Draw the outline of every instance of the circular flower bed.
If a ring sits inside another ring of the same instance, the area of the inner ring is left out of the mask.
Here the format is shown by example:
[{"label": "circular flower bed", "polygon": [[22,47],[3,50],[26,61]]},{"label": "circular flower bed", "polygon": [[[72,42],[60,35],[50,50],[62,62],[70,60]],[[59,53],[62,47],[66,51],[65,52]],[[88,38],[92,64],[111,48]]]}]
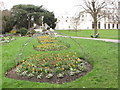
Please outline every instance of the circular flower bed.
[{"label": "circular flower bed", "polygon": [[[24,57],[24,59],[20,62],[19,62],[18,66],[17,66],[8,72],[7,72],[6,76],[12,78],[20,80],[26,80],[38,82],[45,82],[56,83],[60,83],[69,82],[78,78],[82,76],[91,71],[92,67],[89,63],[79,57],[77,53],[70,53],[72,52],[64,53],[66,52],[61,53],[53,52],[54,53],[51,52],[43,54],[38,54],[27,56],[29,57]],[[41,36],[37,38],[40,45],[34,47],[35,50],[44,51],[50,51],[63,50],[68,48],[69,46],[61,41],[57,39],[54,38],[56,37],[43,36]]]},{"label": "circular flower bed", "polygon": [[37,54],[38,55],[32,55],[26,58],[19,63],[19,65],[8,72],[7,72],[6,76],[12,78],[19,80],[26,80],[38,82],[43,82],[58,83],[62,83],[69,82],[78,78],[82,76],[91,71],[92,67],[89,63],[79,58],[76,54],[76,52],[74,55],[70,53],[64,54],[55,54],[51,53],[53,54],[45,54],[41,55]]},{"label": "circular flower bed", "polygon": [[16,70],[16,73],[21,76],[34,77],[36,75],[37,77],[35,78],[41,79],[45,74],[46,78],[51,78],[55,76],[55,74],[58,78],[62,78],[66,75],[71,76],[73,76],[80,73],[84,71],[86,71],[86,66],[84,61],[79,58],[76,54],[72,55],[70,53],[64,54],[66,55],[58,54],[53,54],[53,53],[48,55],[46,54],[42,55],[36,54],[38,55],[32,55],[21,61],[21,62],[20,66],[19,64]]}]

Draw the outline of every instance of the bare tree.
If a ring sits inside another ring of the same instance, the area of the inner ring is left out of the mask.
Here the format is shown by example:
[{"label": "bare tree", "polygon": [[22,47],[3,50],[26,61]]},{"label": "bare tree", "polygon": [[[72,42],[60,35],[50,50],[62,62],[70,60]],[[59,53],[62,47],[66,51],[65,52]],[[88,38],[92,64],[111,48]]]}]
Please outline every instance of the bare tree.
[{"label": "bare tree", "polygon": [[102,1],[100,0],[100,2],[96,0],[90,0],[92,1],[86,0],[84,0],[84,5],[79,5],[83,7],[82,8],[86,11],[85,12],[90,14],[91,15],[93,19],[94,29],[94,35],[96,35],[98,33],[97,26],[98,21],[104,17],[105,16],[105,12],[106,10],[105,9],[106,5],[107,5],[105,1]]},{"label": "bare tree", "polygon": [[110,4],[114,9],[112,13],[114,13],[115,20],[116,20],[119,26],[118,27],[120,30],[120,1],[116,0],[112,0],[111,2],[110,0]]},{"label": "bare tree", "polygon": [[79,24],[80,26],[80,21],[79,17],[73,17],[72,20],[72,25],[75,31],[77,32],[78,28]]},{"label": "bare tree", "polygon": [[107,0],[107,3],[109,3],[109,6],[115,10],[111,10],[113,11],[110,13],[114,13],[114,14],[116,18],[115,19],[119,20],[120,15],[119,17],[120,9],[120,1],[116,0]]},{"label": "bare tree", "polygon": [[74,18],[73,16],[71,21],[73,22],[71,22],[72,26],[77,33],[78,29],[79,24],[80,26],[81,21],[81,17],[83,14],[83,12],[81,12],[77,15],[76,13]]}]

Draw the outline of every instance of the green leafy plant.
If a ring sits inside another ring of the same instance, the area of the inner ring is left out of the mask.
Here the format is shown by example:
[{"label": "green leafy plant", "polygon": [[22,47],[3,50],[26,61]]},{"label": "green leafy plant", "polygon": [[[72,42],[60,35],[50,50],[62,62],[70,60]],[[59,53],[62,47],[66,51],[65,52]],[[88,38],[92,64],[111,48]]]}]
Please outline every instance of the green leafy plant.
[{"label": "green leafy plant", "polygon": [[43,74],[42,73],[38,75],[37,78],[40,79],[42,78]]},{"label": "green leafy plant", "polygon": [[17,73],[20,73],[20,69],[18,67],[16,70]]},{"label": "green leafy plant", "polygon": [[71,71],[69,73],[70,76],[74,76],[75,74],[75,72]]},{"label": "green leafy plant", "polygon": [[28,71],[25,71],[21,73],[20,76],[26,76]]},{"label": "green leafy plant", "polygon": [[26,76],[31,77],[35,76],[33,75],[35,74],[30,73]]},{"label": "green leafy plant", "polygon": [[53,77],[53,74],[49,74],[45,77],[47,78],[48,78],[48,79]]},{"label": "green leafy plant", "polygon": [[76,70],[75,73],[76,74],[78,74],[82,72],[80,70]]},{"label": "green leafy plant", "polygon": [[57,76],[57,77],[62,78],[64,77],[64,73],[59,73]]}]

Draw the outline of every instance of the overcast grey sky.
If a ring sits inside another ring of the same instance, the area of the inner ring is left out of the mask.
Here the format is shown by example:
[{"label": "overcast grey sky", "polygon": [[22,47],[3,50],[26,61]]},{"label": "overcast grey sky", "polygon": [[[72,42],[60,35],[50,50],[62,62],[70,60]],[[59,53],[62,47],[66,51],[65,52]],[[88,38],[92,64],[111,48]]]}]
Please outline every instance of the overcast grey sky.
[{"label": "overcast grey sky", "polygon": [[[14,5],[21,4],[31,4],[39,6],[41,5],[45,6],[43,7],[50,11],[53,11],[54,12],[56,17],[59,16],[71,16],[75,15],[76,11],[77,13],[79,9],[79,6],[76,5],[82,5],[83,1],[84,0],[0,0],[0,1],[4,2],[5,8],[8,9],[12,8]],[[97,0],[101,2],[101,1],[105,1],[103,0]],[[111,0],[104,0],[110,2]],[[112,0],[114,1],[120,1],[120,0]]]},{"label": "overcast grey sky", "polygon": [[82,0],[0,0],[0,1],[4,2],[5,8],[8,9],[12,8],[14,5],[21,4],[30,4],[39,5],[37,6],[43,5],[47,10],[52,11],[54,12],[56,16],[60,16],[64,15],[68,16],[72,16],[76,13],[78,9],[77,10],[78,6],[75,6],[79,4],[77,3]]}]

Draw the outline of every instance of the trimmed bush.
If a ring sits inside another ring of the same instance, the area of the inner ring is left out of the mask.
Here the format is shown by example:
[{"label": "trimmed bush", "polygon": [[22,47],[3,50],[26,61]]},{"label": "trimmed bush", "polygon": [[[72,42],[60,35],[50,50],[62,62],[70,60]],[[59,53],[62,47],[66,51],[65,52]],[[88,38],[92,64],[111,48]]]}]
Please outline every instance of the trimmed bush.
[{"label": "trimmed bush", "polygon": [[20,31],[21,36],[25,36],[27,32],[27,29],[25,28],[21,28]]}]

